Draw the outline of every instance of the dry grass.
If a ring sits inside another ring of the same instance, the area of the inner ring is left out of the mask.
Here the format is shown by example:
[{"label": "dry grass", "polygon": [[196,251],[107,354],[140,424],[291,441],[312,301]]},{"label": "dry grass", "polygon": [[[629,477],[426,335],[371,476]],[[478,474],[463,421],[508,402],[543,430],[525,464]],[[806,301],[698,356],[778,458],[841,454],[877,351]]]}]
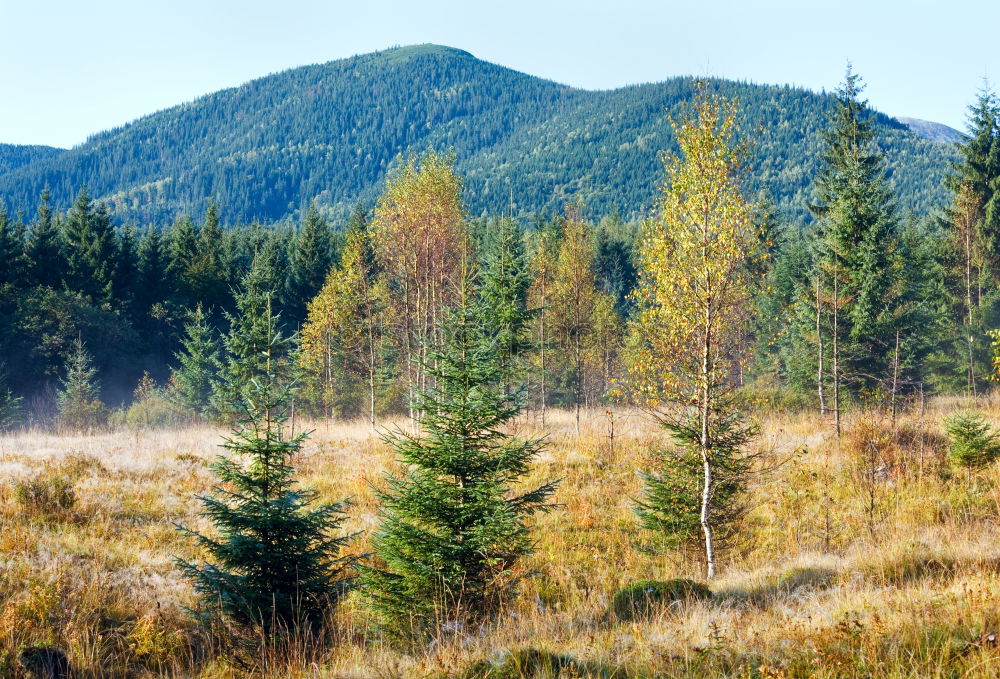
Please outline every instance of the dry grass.
[{"label": "dry grass", "polygon": [[[305,643],[280,657],[263,657],[255,677],[459,677],[473,663],[531,647],[563,655],[573,662],[561,676],[648,677],[996,677],[1000,654],[990,633],[1000,633],[1000,468],[953,475],[944,465],[940,419],[962,404],[936,401],[924,417],[908,414],[896,426],[870,413],[856,416],[839,444],[814,414],[772,416],[766,420],[761,444],[788,461],[772,474],[758,479],[744,545],[725,556],[722,575],[712,586],[716,596],[641,622],[616,623],[607,613],[614,591],[634,580],[699,576],[699,566],[682,555],[645,553],[630,501],[641,492],[637,470],[647,465],[661,435],[641,415],[616,415],[613,448],[604,410],[589,413],[579,439],[570,413],[549,413],[548,445],[529,482],[561,477],[556,510],[537,520],[538,549],[528,565],[533,573],[504,617],[488,629],[443,639],[421,652],[408,654],[381,643],[363,612],[350,601],[333,620],[337,633],[330,643]],[[194,602],[190,586],[179,578],[172,557],[195,557],[175,523],[205,530],[194,495],[208,491],[213,479],[206,465],[218,451],[221,430],[201,428],[79,437],[26,433],[0,437],[0,677],[13,676],[18,650],[37,643],[62,647],[84,677],[168,676],[213,679],[238,676],[184,613]],[[304,483],[318,488],[325,500],[351,496],[355,503],[349,528],[367,534],[378,522],[370,487],[393,462],[392,453],[365,424],[320,422],[298,462]],[[37,508],[15,490],[19,483],[56,477],[69,481],[75,500],[69,507]],[[525,436],[541,433],[537,421],[526,417],[517,427]],[[985,413],[1000,422],[1000,404],[988,403]],[[353,549],[365,551],[364,538]]]}]

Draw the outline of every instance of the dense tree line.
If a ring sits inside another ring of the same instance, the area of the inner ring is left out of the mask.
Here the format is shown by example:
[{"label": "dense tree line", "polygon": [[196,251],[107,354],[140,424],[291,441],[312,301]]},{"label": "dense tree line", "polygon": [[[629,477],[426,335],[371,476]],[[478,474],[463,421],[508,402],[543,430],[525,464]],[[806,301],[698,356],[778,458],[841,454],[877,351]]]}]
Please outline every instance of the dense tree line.
[{"label": "dense tree line", "polygon": [[[269,290],[282,331],[296,338],[297,408],[310,415],[365,415],[374,422],[384,413],[416,412],[418,396],[435,384],[426,356],[441,339],[440,321],[468,270],[480,273],[481,295],[497,308],[492,330],[516,384],[526,385],[529,406],[543,418],[547,406],[578,408],[605,403],[623,376],[629,323],[637,317],[639,261],[646,237],[638,222],[600,212],[579,201],[566,202],[558,216],[475,218],[464,199],[470,190],[457,156],[431,153],[405,158],[392,170],[371,209],[356,206],[344,220],[329,222],[315,204],[306,208],[298,225],[223,225],[220,206],[210,201],[196,220],[184,214],[166,228],[116,226],[107,202],[93,200],[85,186],[67,211],[55,210],[49,190],[43,190],[34,215],[0,213],[0,307],[1,393],[25,415],[44,421],[53,416],[80,343],[95,371],[92,380],[102,402],[115,406],[132,400],[133,387],[147,371],[174,408],[194,417],[224,417],[217,385],[233,375],[231,336],[241,299],[251,288]],[[775,384],[834,417],[860,400],[888,398],[894,408],[912,393],[983,390],[992,360],[987,332],[996,325],[997,252],[995,178],[999,175],[996,97],[984,91],[971,111],[969,137],[957,146],[951,170],[940,190],[952,199],[948,208],[915,216],[903,210],[887,159],[891,145],[877,133],[882,120],[861,101],[855,75],[834,95],[824,130],[809,142],[821,151],[804,217],[791,218],[768,199],[754,200],[754,218],[765,257],[754,261],[753,280],[767,282],[755,296],[740,344],[753,358],[738,368],[741,385]],[[747,116],[744,102],[731,128],[737,146]],[[747,178],[759,172],[757,151],[748,156]],[[728,85],[711,81],[703,85],[726,98]],[[747,195],[763,196],[756,181],[744,185]]]}]

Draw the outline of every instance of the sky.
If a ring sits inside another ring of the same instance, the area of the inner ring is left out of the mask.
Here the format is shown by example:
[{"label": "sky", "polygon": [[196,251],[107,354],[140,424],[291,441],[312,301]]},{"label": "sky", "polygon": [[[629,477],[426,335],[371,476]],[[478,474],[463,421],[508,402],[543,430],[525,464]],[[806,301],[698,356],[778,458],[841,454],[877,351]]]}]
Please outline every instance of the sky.
[{"label": "sky", "polygon": [[839,83],[849,60],[867,83],[865,94],[874,107],[891,115],[924,118],[964,130],[966,109],[988,76],[1000,79],[1000,53],[993,38],[1000,21],[1000,4],[991,0],[907,0],[770,0],[644,0],[511,0],[484,2],[477,0],[279,0],[88,0],[0,0],[0,142],[69,147],[83,142],[87,136],[214,91],[295,66],[328,61],[398,45],[436,43],[464,49],[482,59],[578,87],[600,90],[683,75],[713,76],[831,90]]}]

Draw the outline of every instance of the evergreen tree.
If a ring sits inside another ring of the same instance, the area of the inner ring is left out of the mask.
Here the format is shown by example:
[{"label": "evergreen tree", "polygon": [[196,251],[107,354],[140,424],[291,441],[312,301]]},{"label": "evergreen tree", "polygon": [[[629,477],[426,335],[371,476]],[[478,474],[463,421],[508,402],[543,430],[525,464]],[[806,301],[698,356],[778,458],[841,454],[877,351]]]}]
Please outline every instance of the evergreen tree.
[{"label": "evergreen tree", "polygon": [[114,268],[114,280],[113,289],[117,300],[125,308],[134,309],[139,272],[138,249],[136,231],[134,227],[129,226],[122,229],[119,233],[117,243],[116,262]]},{"label": "evergreen tree", "polygon": [[72,288],[99,302],[110,301],[112,297],[117,252],[114,229],[106,206],[102,203],[94,207],[85,186],[80,192],[66,220],[64,227],[64,237],[67,259],[67,278]]},{"label": "evergreen tree", "polygon": [[163,301],[171,296],[170,281],[167,275],[167,267],[168,263],[160,230],[154,227],[146,229],[141,238],[138,247],[138,266],[136,290],[136,306],[139,313],[143,316],[149,314],[151,307],[157,302]]},{"label": "evergreen tree", "polygon": [[189,265],[186,275],[190,282],[192,293],[197,301],[207,308],[223,308],[229,297],[228,282],[228,263],[225,256],[224,232],[221,227],[217,207],[211,201],[206,209],[204,221],[197,235],[197,255]]},{"label": "evergreen tree", "polygon": [[177,297],[177,301],[183,306],[190,307],[199,301],[196,295],[196,283],[192,275],[191,268],[198,259],[198,235],[194,224],[190,218],[185,215],[177,219],[170,228],[167,238],[168,261],[167,271],[172,281]]},{"label": "evergreen tree", "polygon": [[51,209],[49,189],[45,188],[41,195],[37,219],[31,230],[27,246],[29,269],[30,284],[55,288],[59,286],[66,268],[60,233]]},{"label": "evergreen tree", "polygon": [[233,415],[232,405],[240,402],[242,392],[254,381],[273,374],[275,379],[291,381],[291,366],[288,341],[274,342],[271,336],[271,324],[276,322],[277,314],[272,315],[273,293],[273,273],[266,260],[261,256],[254,259],[250,270],[244,277],[240,289],[236,295],[236,313],[225,315],[230,330],[223,340],[223,355],[220,359],[217,380],[213,391],[212,406],[219,415]]},{"label": "evergreen tree", "polygon": [[542,446],[539,440],[522,441],[503,433],[503,427],[521,410],[516,399],[496,386],[499,357],[479,322],[480,317],[463,286],[457,307],[448,311],[441,329],[448,339],[428,361],[427,368],[436,379],[435,387],[420,397],[422,436],[397,432],[389,438],[407,471],[387,477],[387,488],[378,494],[382,504],[382,523],[372,542],[379,566],[363,569],[363,596],[389,632],[406,640],[432,634],[442,625],[457,626],[491,619],[514,583],[517,562],[531,552],[533,544],[526,521],[532,513],[548,508],[547,499],[556,489],[552,482],[530,490],[514,492],[513,487],[528,473],[530,463]]},{"label": "evergreen tree", "polygon": [[8,431],[18,425],[21,419],[23,398],[15,395],[13,391],[8,387],[7,382],[5,365],[0,362],[0,432]]},{"label": "evergreen tree", "polygon": [[219,348],[212,328],[208,325],[200,303],[189,316],[189,321],[185,326],[185,336],[181,339],[182,350],[174,355],[179,364],[171,375],[170,398],[187,413],[196,417],[208,419],[213,415],[212,404],[216,375],[219,365]]},{"label": "evergreen tree", "polygon": [[987,85],[980,92],[975,103],[969,107],[968,130],[965,139],[957,145],[959,157],[945,183],[956,198],[964,198],[970,204],[963,206],[957,200],[949,214],[953,221],[959,216],[955,213],[966,206],[972,212],[973,236],[976,247],[982,254],[986,279],[995,287],[1000,281],[1000,104],[996,95]]},{"label": "evergreen tree", "polygon": [[106,406],[99,400],[99,388],[96,378],[97,372],[82,340],[78,338],[74,341],[72,350],[66,357],[65,376],[61,381],[62,387],[57,396],[58,424],[62,428],[74,431],[86,431],[102,427],[106,424],[108,412]]},{"label": "evergreen tree", "polygon": [[24,244],[15,222],[9,216],[5,208],[0,204],[0,264],[0,286],[8,284],[18,287],[23,286],[24,254]]},{"label": "evergreen tree", "polygon": [[293,322],[305,320],[306,307],[309,301],[319,292],[330,269],[331,263],[331,240],[329,226],[316,209],[315,204],[311,204],[307,211],[301,229],[292,243],[288,279],[285,295],[287,302],[286,306]]},{"label": "evergreen tree", "polygon": [[354,560],[341,552],[352,536],[337,535],[344,520],[345,503],[316,505],[316,491],[298,487],[290,458],[298,452],[307,434],[287,438],[285,428],[291,388],[278,369],[288,352],[288,340],[281,335],[267,295],[263,295],[261,307],[241,306],[241,313],[259,312],[253,323],[234,324],[234,333],[249,333],[237,342],[231,334],[229,346],[251,347],[260,369],[248,382],[240,374],[228,386],[235,399],[227,408],[240,413],[238,423],[223,445],[227,452],[212,467],[218,481],[212,495],[200,497],[205,515],[215,526],[215,536],[185,530],[209,556],[205,563],[178,562],[185,574],[193,581],[210,618],[219,615],[252,630],[263,629],[267,635],[318,627],[327,612],[348,591],[349,575]]},{"label": "evergreen tree", "polygon": [[597,234],[594,266],[598,285],[601,290],[612,297],[616,313],[622,317],[627,317],[633,306],[631,295],[637,281],[637,270],[635,265],[634,236],[628,232],[616,212],[611,218],[601,223]]},{"label": "evergreen tree", "polygon": [[513,219],[505,218],[494,222],[488,236],[483,260],[479,292],[483,314],[482,322],[487,337],[493,337],[499,360],[499,379],[505,390],[511,391],[518,380],[523,355],[531,348],[530,325],[532,315],[527,306],[528,294],[531,284],[520,226]]},{"label": "evergreen tree", "polygon": [[837,104],[831,116],[831,128],[824,135],[826,147],[814,185],[818,202],[810,207],[817,219],[817,237],[814,243],[814,264],[810,287],[819,308],[816,356],[818,360],[820,342],[829,354],[822,370],[816,369],[818,382],[832,382],[832,408],[839,434],[841,409],[846,396],[857,396],[883,388],[890,377],[899,322],[901,257],[894,199],[885,175],[884,154],[874,146],[872,125],[865,101],[860,100],[861,85],[859,77],[848,68],[843,86],[837,92]]}]

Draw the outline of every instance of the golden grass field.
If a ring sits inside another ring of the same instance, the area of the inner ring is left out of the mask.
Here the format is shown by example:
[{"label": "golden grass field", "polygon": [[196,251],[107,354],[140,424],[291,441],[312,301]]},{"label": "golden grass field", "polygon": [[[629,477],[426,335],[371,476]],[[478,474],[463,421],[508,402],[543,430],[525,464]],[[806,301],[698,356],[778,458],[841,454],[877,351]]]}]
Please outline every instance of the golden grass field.
[{"label": "golden grass field", "polygon": [[[638,413],[616,412],[613,448],[605,410],[588,412],[581,436],[575,435],[571,413],[550,413],[544,433],[529,417],[514,428],[523,436],[548,435],[548,445],[528,482],[561,477],[555,509],[534,523],[539,548],[526,566],[532,573],[506,615],[480,634],[450,636],[417,653],[405,653],[380,641],[363,610],[351,600],[337,612],[329,644],[306,644],[280,657],[264,657],[249,674],[264,677],[460,677],[474,663],[529,649],[557,653],[573,660],[560,671],[563,677],[1000,677],[1000,650],[992,633],[1000,633],[1000,468],[951,473],[943,457],[945,441],[940,420],[960,402],[934,400],[924,415],[909,412],[895,425],[872,413],[853,414],[839,444],[814,413],[766,417],[760,444],[784,465],[754,481],[753,502],[743,545],[723,557],[711,601],[689,603],[642,622],[618,622],[607,611],[616,589],[638,579],[701,578],[699,564],[680,554],[649,554],[630,504],[642,488],[638,470],[650,464],[652,450],[664,440],[654,425]],[[65,650],[80,677],[237,677],[240,673],[224,661],[183,610],[195,603],[190,585],[180,578],[171,557],[195,558],[191,545],[173,524],[206,530],[195,494],[208,492],[213,480],[207,465],[217,453],[223,430],[203,427],[168,431],[127,431],[89,436],[61,436],[29,431],[0,437],[0,677],[15,677],[18,650],[33,644],[50,644]],[[353,497],[349,529],[362,532],[353,549],[361,553],[378,518],[370,487],[393,462],[392,452],[365,423],[319,422],[297,462],[302,482],[319,490],[324,501]],[[19,481],[64,479],[78,499],[69,510],[45,509],[14,491]],[[979,404],[992,421],[1000,423],[1000,403]],[[865,474],[864,460],[879,463],[875,474]]]}]

